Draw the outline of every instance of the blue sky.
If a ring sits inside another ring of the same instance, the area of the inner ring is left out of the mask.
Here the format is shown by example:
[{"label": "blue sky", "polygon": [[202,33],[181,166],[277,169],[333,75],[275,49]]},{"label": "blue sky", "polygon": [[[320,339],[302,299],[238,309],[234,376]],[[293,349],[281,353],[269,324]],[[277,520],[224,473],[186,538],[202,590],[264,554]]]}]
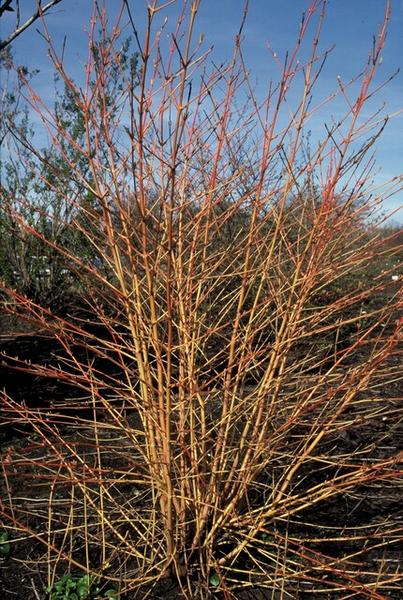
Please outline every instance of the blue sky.
[{"label": "blue sky", "polygon": [[[327,14],[321,37],[321,50],[335,46],[326,64],[314,97],[318,100],[337,88],[337,75],[341,76],[344,81],[359,73],[366,62],[372,42],[372,36],[377,33],[383,18],[385,4],[384,0],[328,0]],[[309,0],[250,0],[248,19],[244,31],[243,46],[247,62],[256,83],[257,94],[263,94],[269,79],[278,79],[275,66],[267,49],[268,42],[280,57],[294,44],[298,30],[301,14],[309,5]],[[49,15],[47,21],[54,39],[60,43],[67,35],[66,58],[69,72],[78,79],[86,58],[86,33],[91,13],[92,0],[63,0]],[[213,57],[216,62],[223,61],[231,55],[234,37],[238,29],[244,6],[244,0],[202,0],[198,23],[198,32],[205,33],[205,46],[214,45]],[[51,103],[53,93],[52,68],[46,54],[45,44],[33,26],[17,39],[12,47],[17,62],[41,70],[35,81],[35,87]],[[377,146],[377,164],[376,181],[380,183],[403,173],[403,117],[400,113],[392,118]],[[386,79],[399,68],[403,68],[403,0],[391,0],[391,15],[386,46],[383,52],[382,70],[378,80]],[[399,73],[375,99],[370,108],[374,108],[385,103],[384,114],[396,114],[403,106],[403,73]],[[345,105],[341,99],[337,99],[323,111],[318,112],[309,125],[314,139],[325,133],[323,121],[345,110]],[[145,22],[145,0],[129,0],[140,32]],[[1,37],[5,37],[13,23],[13,16],[11,12],[3,17]],[[386,205],[389,209],[403,204],[403,191]],[[105,0],[107,11],[113,13],[120,4],[120,0]],[[174,20],[182,1],[178,0],[169,10],[170,19]],[[24,11],[35,4],[34,0],[23,0]],[[403,222],[402,215],[396,218]]]}]

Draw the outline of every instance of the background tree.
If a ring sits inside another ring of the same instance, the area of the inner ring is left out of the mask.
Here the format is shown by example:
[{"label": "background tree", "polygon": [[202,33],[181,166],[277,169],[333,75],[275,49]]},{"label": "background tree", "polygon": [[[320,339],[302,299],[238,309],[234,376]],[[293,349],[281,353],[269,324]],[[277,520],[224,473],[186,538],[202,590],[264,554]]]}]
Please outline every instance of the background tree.
[{"label": "background tree", "polygon": [[[55,76],[55,103],[53,109],[64,135],[55,134],[51,148],[33,148],[34,130],[30,123],[24,96],[31,84],[31,78],[36,75],[19,66],[17,80],[10,77],[13,67],[12,55],[8,48],[2,51],[1,58],[6,76],[2,82],[2,109],[3,119],[0,130],[3,147],[1,166],[2,174],[0,218],[0,226],[2,230],[2,250],[0,256],[0,272],[8,284],[32,298],[47,304],[60,305],[77,279],[71,271],[71,265],[65,256],[55,250],[55,245],[84,258],[97,259],[97,253],[80,228],[73,225],[80,223],[90,227],[95,214],[99,210],[93,190],[88,158],[83,149],[87,144],[98,144],[101,160],[105,162],[107,149],[104,142],[91,136],[88,141],[82,108],[78,100],[78,93],[72,81],[61,81],[59,76]],[[136,86],[136,54],[130,51],[131,39],[126,39],[122,44],[119,55],[120,67],[131,76]],[[106,111],[112,104],[112,99],[122,91],[121,73],[116,73],[108,83],[108,94],[106,98]],[[95,64],[100,62],[98,45],[95,39],[92,49]],[[94,88],[97,83],[93,80],[89,85]],[[22,223],[31,227],[30,231],[23,227]]]}]

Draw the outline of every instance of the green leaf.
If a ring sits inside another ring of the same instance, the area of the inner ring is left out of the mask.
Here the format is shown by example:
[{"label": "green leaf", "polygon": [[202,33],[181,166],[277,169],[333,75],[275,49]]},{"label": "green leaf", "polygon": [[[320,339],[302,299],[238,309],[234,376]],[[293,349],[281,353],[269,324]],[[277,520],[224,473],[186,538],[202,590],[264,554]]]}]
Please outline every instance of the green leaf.
[{"label": "green leaf", "polygon": [[65,581],[66,581],[66,589],[76,589],[77,585],[77,582],[71,577],[67,577]]},{"label": "green leaf", "polygon": [[0,555],[2,556],[6,556],[10,553],[11,549],[11,547],[9,543],[7,542],[2,542],[0,545]]},{"label": "green leaf", "polygon": [[10,553],[11,549],[11,547],[9,543],[8,542],[9,536],[8,538],[8,533],[9,532],[5,531],[0,534],[0,555],[2,556],[6,556]]},{"label": "green leaf", "polygon": [[79,599],[83,600],[88,597],[90,585],[90,579],[88,575],[83,575],[77,582],[76,588],[78,593]]},{"label": "green leaf", "polygon": [[209,581],[210,583],[213,587],[217,587],[220,583],[220,578],[218,574],[217,573],[213,573],[210,577]]}]

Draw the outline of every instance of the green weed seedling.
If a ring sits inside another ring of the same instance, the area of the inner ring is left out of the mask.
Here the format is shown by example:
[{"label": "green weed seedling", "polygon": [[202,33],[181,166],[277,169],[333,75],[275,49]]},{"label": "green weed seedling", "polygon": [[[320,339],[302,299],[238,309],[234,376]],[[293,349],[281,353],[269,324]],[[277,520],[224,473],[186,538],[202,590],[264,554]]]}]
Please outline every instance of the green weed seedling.
[{"label": "green weed seedling", "polygon": [[220,585],[220,577],[216,572],[212,572],[214,573],[210,576],[209,582],[212,587],[216,587]]},{"label": "green weed seedling", "polygon": [[66,573],[57,581],[51,589],[48,588],[49,600],[85,600],[89,598],[91,581],[89,575],[80,575],[78,576],[71,573]]},{"label": "green weed seedling", "polygon": [[8,541],[9,537],[8,536],[8,531],[4,531],[0,533],[0,557],[6,557],[10,554],[11,548],[10,544]]},{"label": "green weed seedling", "polygon": [[118,591],[114,589],[109,589],[104,593],[104,597],[108,599],[109,600],[120,600],[120,595]]},{"label": "green weed seedling", "polygon": [[60,578],[54,585],[52,588],[47,590],[49,595],[49,600],[99,600],[103,599],[108,600],[119,600],[120,595],[117,590],[110,588],[104,592],[100,590],[99,586],[94,586],[94,579],[87,575],[79,575],[72,573],[67,573]]}]

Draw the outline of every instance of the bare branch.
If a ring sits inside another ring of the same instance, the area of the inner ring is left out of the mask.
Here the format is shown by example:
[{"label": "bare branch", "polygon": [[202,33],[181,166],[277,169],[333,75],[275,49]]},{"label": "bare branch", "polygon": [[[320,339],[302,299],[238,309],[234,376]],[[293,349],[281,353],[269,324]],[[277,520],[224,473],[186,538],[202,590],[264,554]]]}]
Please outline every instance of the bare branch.
[{"label": "bare branch", "polygon": [[[39,0],[37,9],[21,26],[17,26],[11,34],[5,39],[0,41],[0,51],[4,49],[9,45],[41,16],[47,12],[53,7],[61,2],[61,0],[52,0],[42,7],[41,5],[41,1]],[[0,18],[5,11],[10,12],[14,10],[10,5],[12,0],[6,0],[0,8]]]},{"label": "bare branch", "polygon": [[3,5],[1,6],[0,7],[0,16],[5,12],[14,12],[14,10],[11,6],[12,0],[5,0]]}]

